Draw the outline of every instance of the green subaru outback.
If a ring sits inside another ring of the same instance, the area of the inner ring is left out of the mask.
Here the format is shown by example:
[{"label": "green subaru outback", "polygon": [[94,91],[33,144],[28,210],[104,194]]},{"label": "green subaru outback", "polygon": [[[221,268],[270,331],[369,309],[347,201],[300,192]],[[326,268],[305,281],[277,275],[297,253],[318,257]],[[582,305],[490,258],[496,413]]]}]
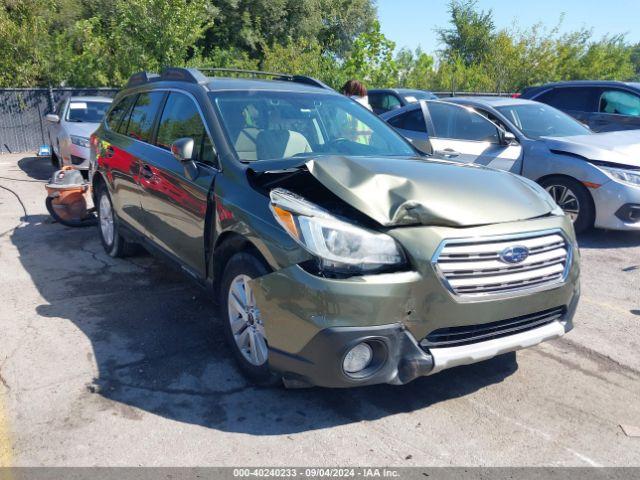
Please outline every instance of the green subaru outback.
[{"label": "green subaru outback", "polygon": [[159,75],[136,73],[116,98],[103,123],[91,138],[93,195],[99,216],[99,232],[106,252],[114,257],[126,254],[129,244],[140,243],[170,260],[209,291],[221,308],[211,310],[211,328],[222,329],[242,370],[257,383],[283,382],[288,387],[316,386],[345,387],[381,383],[400,384],[459,365],[473,363],[559,337],[570,330],[579,295],[578,251],[571,222],[543,189],[525,178],[475,165],[462,165],[420,154],[384,122],[357,103],[311,78],[287,75],[247,72],[255,78],[239,78],[240,73],[171,68]]}]

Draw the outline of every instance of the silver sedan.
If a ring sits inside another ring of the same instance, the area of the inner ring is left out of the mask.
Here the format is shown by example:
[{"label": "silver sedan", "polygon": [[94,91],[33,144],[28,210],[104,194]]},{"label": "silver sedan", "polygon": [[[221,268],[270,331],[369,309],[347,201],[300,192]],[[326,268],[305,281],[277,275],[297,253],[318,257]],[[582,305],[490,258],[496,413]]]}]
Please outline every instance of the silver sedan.
[{"label": "silver sedan", "polygon": [[547,105],[523,99],[489,97],[450,98],[446,101],[425,101],[380,115],[421,150],[449,160],[477,164],[507,170],[531,179],[542,185],[573,220],[576,231],[580,232],[594,226],[607,229],[640,231],[640,130],[596,134],[566,114]]},{"label": "silver sedan", "polygon": [[107,97],[87,96],[77,96],[64,99],[59,102],[54,113],[47,114],[45,118],[49,123],[48,133],[52,162],[57,169],[65,165],[71,165],[80,170],[89,170],[89,142],[90,136],[98,127],[113,100]]}]

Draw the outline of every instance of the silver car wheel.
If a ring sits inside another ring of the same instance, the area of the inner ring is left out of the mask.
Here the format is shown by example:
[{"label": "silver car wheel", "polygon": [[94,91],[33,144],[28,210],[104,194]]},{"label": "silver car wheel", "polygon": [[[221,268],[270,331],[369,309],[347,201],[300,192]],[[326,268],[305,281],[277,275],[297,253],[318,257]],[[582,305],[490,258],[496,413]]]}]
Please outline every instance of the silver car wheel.
[{"label": "silver car wheel", "polygon": [[249,285],[250,277],[242,274],[235,277],[230,285],[228,295],[228,318],[235,343],[245,359],[253,365],[258,366],[264,365],[267,361],[268,353],[263,323],[256,305],[252,290]]},{"label": "silver car wheel", "polygon": [[111,203],[106,193],[101,196],[99,204],[99,211],[100,227],[103,238],[106,244],[109,246],[113,245],[114,239],[114,221]]},{"label": "silver car wheel", "polygon": [[574,223],[576,221],[580,213],[580,203],[577,197],[571,189],[563,185],[550,185],[545,188],[557,204]]}]

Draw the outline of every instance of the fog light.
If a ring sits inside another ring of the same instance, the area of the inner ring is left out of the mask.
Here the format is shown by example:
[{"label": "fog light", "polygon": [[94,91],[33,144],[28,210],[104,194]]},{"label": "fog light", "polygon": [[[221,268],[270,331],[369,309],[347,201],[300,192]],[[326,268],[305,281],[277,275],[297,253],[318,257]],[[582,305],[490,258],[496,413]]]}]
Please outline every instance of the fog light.
[{"label": "fog light", "polygon": [[373,352],[371,347],[366,343],[360,343],[347,352],[343,361],[343,368],[345,372],[351,374],[360,372],[369,366],[373,357]]}]

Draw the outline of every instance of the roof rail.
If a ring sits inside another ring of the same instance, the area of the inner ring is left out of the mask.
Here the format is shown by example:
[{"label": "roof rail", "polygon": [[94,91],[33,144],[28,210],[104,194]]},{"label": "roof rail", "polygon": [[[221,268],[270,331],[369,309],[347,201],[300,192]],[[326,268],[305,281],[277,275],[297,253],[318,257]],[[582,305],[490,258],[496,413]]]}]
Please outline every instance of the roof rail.
[{"label": "roof rail", "polygon": [[334,90],[319,80],[309,76],[286,74],[282,73],[253,70],[249,70],[230,68],[190,68],[170,67],[164,69],[160,75],[143,71],[132,75],[127,83],[127,87],[130,87],[156,81],[181,81],[198,84],[207,82],[207,77],[202,73],[227,73],[242,74],[256,77],[260,76],[267,77],[272,77],[277,80],[294,82],[313,86],[330,90]]},{"label": "roof rail", "polygon": [[333,89],[321,81],[309,76],[288,74],[282,73],[256,70],[252,70],[232,68],[198,68],[198,70],[208,73],[210,72],[217,73],[228,73],[243,74],[255,77],[261,76],[272,77],[277,80],[295,82],[331,90]]},{"label": "roof rail", "polygon": [[159,74],[147,72],[145,71],[132,74],[127,83],[126,87],[130,87],[147,83],[152,80],[159,77]]}]

